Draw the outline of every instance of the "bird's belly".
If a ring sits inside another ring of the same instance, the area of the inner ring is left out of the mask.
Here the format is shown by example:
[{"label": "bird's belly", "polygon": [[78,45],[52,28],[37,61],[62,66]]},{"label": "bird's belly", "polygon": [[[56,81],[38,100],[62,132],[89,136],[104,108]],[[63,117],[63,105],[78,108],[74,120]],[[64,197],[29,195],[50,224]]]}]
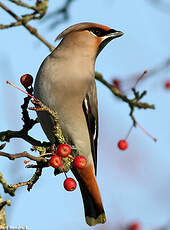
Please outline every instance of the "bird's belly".
[{"label": "bird's belly", "polygon": [[[75,145],[77,149],[82,154],[88,158],[90,151],[91,153],[90,140],[88,130],[85,117],[82,108],[73,105],[71,106],[66,106],[63,108],[62,106],[58,107],[58,106],[55,107],[55,111],[57,112],[59,118],[59,122],[62,130],[62,132],[66,140],[67,144]],[[39,115],[41,125],[46,135],[52,144],[57,142],[55,134],[55,125],[54,121],[50,115],[46,112],[39,112],[38,117]]]}]

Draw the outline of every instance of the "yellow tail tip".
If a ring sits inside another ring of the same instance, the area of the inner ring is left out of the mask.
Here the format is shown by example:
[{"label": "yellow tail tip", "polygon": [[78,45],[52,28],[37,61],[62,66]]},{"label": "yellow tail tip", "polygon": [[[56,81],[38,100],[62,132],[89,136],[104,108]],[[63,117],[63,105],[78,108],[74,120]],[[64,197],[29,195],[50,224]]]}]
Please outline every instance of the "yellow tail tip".
[{"label": "yellow tail tip", "polygon": [[97,218],[87,216],[85,217],[86,221],[86,222],[89,226],[93,226],[97,224],[104,224],[106,221],[106,217],[105,213],[100,214]]}]

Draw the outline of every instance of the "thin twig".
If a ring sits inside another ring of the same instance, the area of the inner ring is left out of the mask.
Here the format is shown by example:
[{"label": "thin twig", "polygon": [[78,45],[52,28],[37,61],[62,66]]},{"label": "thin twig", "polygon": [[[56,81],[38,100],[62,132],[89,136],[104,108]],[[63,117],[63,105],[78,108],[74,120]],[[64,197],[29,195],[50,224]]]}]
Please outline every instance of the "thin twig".
[{"label": "thin twig", "polygon": [[[134,87],[132,90],[133,94],[134,92],[134,97],[133,99],[129,99],[126,95],[122,94],[120,90],[115,87],[114,87],[104,79],[102,75],[96,72],[95,74],[95,78],[105,85],[107,88],[111,90],[111,91],[114,95],[122,100],[128,104],[130,108],[130,112],[129,114],[133,122],[133,125],[136,126],[136,121],[133,114],[134,113],[134,109],[135,107],[139,109],[155,109],[155,107],[154,105],[150,105],[147,103],[139,102],[139,100],[140,100],[145,96],[147,92],[145,91],[140,94],[136,90]],[[143,76],[140,79],[145,75],[140,75]],[[136,85],[138,82],[137,80],[137,82]],[[145,72],[143,73],[145,74]]]},{"label": "thin twig", "polygon": [[26,185],[28,186],[27,189],[29,191],[32,189],[33,185],[37,182],[40,177],[42,173],[42,168],[37,168],[35,173],[34,174],[31,179],[26,182],[20,182],[15,184],[9,185],[9,187],[16,190],[18,188],[22,186],[26,186]]},{"label": "thin twig", "polygon": [[3,156],[9,158],[11,160],[15,160],[17,158],[27,157],[29,159],[33,160],[37,162],[41,162],[46,163],[49,161],[47,159],[39,156],[37,157],[32,155],[25,151],[21,153],[13,154],[8,153],[4,152],[1,152],[0,150],[0,156]]},{"label": "thin twig", "polygon": [[[14,18],[15,18],[17,22],[20,22],[30,33],[36,37],[50,49],[51,52],[54,48],[51,44],[38,33],[37,29],[27,24],[27,23],[29,20],[30,19],[25,16],[24,18],[21,18],[17,15],[11,10],[1,2],[0,3],[0,7],[3,9],[10,15]],[[1,27],[2,29],[2,24]]]},{"label": "thin twig", "polygon": [[11,140],[9,139],[16,138],[20,138],[24,140],[32,145],[39,146],[45,146],[43,145],[49,146],[49,143],[45,142],[43,142],[43,143],[27,134],[27,133],[21,131],[23,130],[17,131],[7,130],[7,131],[0,132],[0,141],[4,142],[8,142]]},{"label": "thin twig", "polygon": [[5,29],[13,27],[18,26],[22,24],[21,22],[17,21],[18,22],[14,22],[8,25],[4,25],[0,24],[0,29]]},{"label": "thin twig", "polygon": [[9,0],[10,2],[15,3],[15,4],[26,8],[31,9],[36,11],[36,7],[35,6],[31,6],[21,1],[15,0]]},{"label": "thin twig", "polygon": [[124,101],[125,102],[134,107],[136,107],[140,109],[149,109],[147,108],[151,109],[155,109],[155,106],[153,105],[149,105],[148,103],[144,103],[140,102],[135,99],[128,99],[126,95],[122,94],[118,89],[114,87],[103,78],[101,74],[97,73],[96,72],[95,78],[102,83],[109,89],[110,89],[113,94]]}]

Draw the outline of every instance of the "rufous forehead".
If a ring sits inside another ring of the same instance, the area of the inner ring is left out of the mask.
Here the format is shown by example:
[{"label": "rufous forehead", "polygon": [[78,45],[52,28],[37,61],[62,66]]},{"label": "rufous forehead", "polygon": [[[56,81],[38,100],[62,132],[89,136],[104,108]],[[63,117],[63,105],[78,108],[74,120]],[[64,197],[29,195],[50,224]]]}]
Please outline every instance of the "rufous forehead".
[{"label": "rufous forehead", "polygon": [[111,28],[110,27],[99,24],[89,24],[88,26],[83,29],[96,28],[100,28],[106,31],[110,30]]}]

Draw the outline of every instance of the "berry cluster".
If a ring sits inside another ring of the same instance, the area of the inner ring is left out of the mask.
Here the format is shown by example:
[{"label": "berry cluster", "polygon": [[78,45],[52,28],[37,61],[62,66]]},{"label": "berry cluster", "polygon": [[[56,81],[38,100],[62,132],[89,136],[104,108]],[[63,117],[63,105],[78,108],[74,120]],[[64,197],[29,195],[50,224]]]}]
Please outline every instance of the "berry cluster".
[{"label": "berry cluster", "polygon": [[[57,148],[56,153],[54,151],[54,155],[50,158],[49,163],[53,168],[59,168],[61,166],[63,170],[64,173],[64,168],[62,164],[62,158],[69,157],[72,159],[73,159],[73,163],[74,167],[79,168],[77,169],[82,169],[86,167],[87,161],[86,157],[79,155],[74,158],[71,154],[71,147],[69,145],[65,144],[59,144]],[[68,178],[66,174],[65,172],[65,174],[66,176],[66,178],[64,182],[64,187],[67,191],[71,191],[75,190],[77,186],[76,181],[72,178]]]},{"label": "berry cluster", "polygon": [[[71,148],[69,145],[65,144],[61,144],[57,146],[57,151],[52,154],[54,155],[50,158],[49,163],[53,168],[58,168],[61,166],[63,171],[65,174],[66,178],[64,182],[64,187],[67,191],[71,191],[75,190],[77,186],[76,181],[72,178],[68,178],[64,169],[64,167],[62,163],[62,158],[70,157],[73,161],[73,165],[78,169],[82,169],[86,167],[87,161],[86,157],[79,155],[74,158],[71,154]],[[21,76],[20,81],[21,83],[25,88],[27,90],[30,88],[28,87],[32,87],[33,79],[33,77],[29,74],[25,74]],[[37,99],[27,92],[26,92],[8,81],[5,81],[9,84],[13,86],[26,94],[35,100],[37,100]],[[25,165],[26,164],[32,160],[28,160],[30,161],[24,161]]]}]

